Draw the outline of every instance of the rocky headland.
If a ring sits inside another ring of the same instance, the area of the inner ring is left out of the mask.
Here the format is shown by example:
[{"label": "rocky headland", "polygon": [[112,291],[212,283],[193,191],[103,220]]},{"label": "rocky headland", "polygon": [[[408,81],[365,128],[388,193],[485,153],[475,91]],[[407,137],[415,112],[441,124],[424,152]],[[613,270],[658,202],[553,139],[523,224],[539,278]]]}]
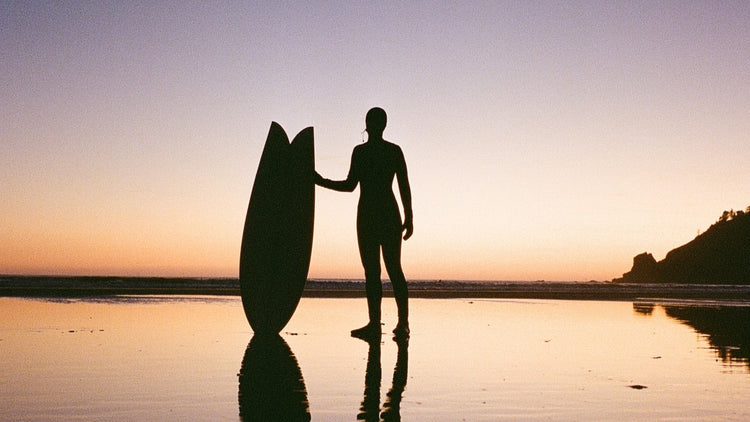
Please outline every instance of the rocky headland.
[{"label": "rocky headland", "polygon": [[645,252],[634,257],[632,269],[613,282],[634,283],[662,283],[750,285],[750,206],[744,211],[724,211],[718,221],[707,230],[688,243],[670,251],[662,261],[656,261],[652,254]]}]

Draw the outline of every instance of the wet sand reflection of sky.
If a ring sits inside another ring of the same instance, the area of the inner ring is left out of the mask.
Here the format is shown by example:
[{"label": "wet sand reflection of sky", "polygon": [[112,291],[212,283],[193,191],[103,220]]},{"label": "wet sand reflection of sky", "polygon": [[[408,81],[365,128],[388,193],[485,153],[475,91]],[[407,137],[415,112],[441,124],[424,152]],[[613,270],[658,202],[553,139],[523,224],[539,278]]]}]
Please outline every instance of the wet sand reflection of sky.
[{"label": "wet sand reflection of sky", "polygon": [[[281,401],[292,399],[315,420],[352,420],[366,409],[366,415],[399,414],[403,420],[495,420],[542,419],[597,420],[750,417],[745,401],[750,392],[745,333],[734,321],[745,319],[747,308],[679,307],[657,304],[650,306],[628,302],[517,300],[416,299],[412,301],[412,333],[407,350],[386,336],[375,346],[349,336],[349,329],[359,326],[366,315],[365,299],[304,298],[288,326],[281,332],[280,366],[293,369]],[[58,301],[0,298],[0,383],[6,405],[0,409],[0,419],[16,420],[21,416],[131,420],[179,419],[186,420],[236,419],[245,394],[244,381],[251,372],[248,355],[266,348],[247,343],[252,336],[238,298],[147,298]],[[383,302],[384,332],[394,325],[397,311],[391,299]]]}]

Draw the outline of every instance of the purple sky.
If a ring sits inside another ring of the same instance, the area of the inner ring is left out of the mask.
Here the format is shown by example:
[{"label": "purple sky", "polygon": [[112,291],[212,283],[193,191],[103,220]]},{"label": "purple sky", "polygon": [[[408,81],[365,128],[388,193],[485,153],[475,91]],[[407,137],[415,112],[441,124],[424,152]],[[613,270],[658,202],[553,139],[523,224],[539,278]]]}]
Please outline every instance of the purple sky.
[{"label": "purple sky", "polygon": [[[633,255],[648,250],[658,259],[712,224],[725,209],[750,206],[750,83],[750,3],[746,2],[287,2],[116,2],[0,2],[0,210],[0,273],[235,276],[245,212],[260,152],[271,121],[278,121],[292,135],[307,126],[315,126],[317,170],[328,178],[344,178],[368,108],[381,105],[390,115],[385,137],[401,145],[407,158],[414,196],[415,236],[404,245],[404,268],[410,278],[558,280],[610,279],[629,269]],[[361,277],[354,226],[357,195],[318,190],[311,277]]]}]

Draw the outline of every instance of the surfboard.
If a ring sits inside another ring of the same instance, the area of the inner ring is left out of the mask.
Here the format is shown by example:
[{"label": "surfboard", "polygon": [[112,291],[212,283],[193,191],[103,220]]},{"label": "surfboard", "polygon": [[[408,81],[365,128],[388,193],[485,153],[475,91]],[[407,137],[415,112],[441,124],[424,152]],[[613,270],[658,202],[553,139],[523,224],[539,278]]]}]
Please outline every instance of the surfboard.
[{"label": "surfboard", "polygon": [[284,130],[278,123],[272,122],[259,163],[249,202],[242,239],[239,270],[241,298],[246,317],[255,333],[279,333],[288,322],[297,307],[303,291],[309,268],[312,247],[314,212],[314,145],[313,128],[309,127],[299,132],[290,143]]}]

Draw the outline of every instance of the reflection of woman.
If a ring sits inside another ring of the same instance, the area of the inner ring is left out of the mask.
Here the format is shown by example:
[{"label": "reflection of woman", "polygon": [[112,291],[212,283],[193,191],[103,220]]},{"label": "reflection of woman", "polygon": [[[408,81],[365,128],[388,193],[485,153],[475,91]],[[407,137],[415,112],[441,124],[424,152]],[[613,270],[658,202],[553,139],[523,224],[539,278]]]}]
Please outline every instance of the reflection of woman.
[{"label": "reflection of woman", "polygon": [[382,411],[379,415],[380,405],[380,397],[382,368],[381,363],[381,343],[379,337],[366,339],[369,345],[365,378],[365,385],[364,394],[357,420],[390,422],[391,421],[401,421],[400,407],[407,380],[408,368],[408,338],[402,337],[396,339],[398,349],[391,387],[387,394],[386,400],[383,404]]},{"label": "reflection of woman", "polygon": [[383,410],[381,414],[381,419],[385,422],[401,420],[400,413],[400,405],[407,381],[408,367],[408,339],[402,338],[397,340],[398,351],[397,354],[397,359],[394,370],[391,389],[387,392],[387,398],[383,406]]},{"label": "reflection of woman", "polygon": [[[354,148],[347,178],[341,181],[331,181],[316,174],[316,183],[321,186],[338,191],[352,192],[359,183],[360,193],[357,215],[357,230],[360,255],[365,273],[369,320],[368,324],[361,328],[352,331],[352,336],[365,337],[380,335],[380,326],[382,291],[380,276],[380,254],[382,249],[383,260],[392,284],[398,310],[398,323],[393,332],[398,337],[409,335],[408,313],[408,291],[400,260],[401,250],[401,233],[405,231],[403,239],[407,240],[413,233],[411,194],[405,160],[400,147],[383,139],[383,133],[387,120],[386,112],[381,108],[372,108],[366,115],[367,142]],[[392,189],[394,175],[397,179],[405,217],[402,223],[397,202]]]}]

